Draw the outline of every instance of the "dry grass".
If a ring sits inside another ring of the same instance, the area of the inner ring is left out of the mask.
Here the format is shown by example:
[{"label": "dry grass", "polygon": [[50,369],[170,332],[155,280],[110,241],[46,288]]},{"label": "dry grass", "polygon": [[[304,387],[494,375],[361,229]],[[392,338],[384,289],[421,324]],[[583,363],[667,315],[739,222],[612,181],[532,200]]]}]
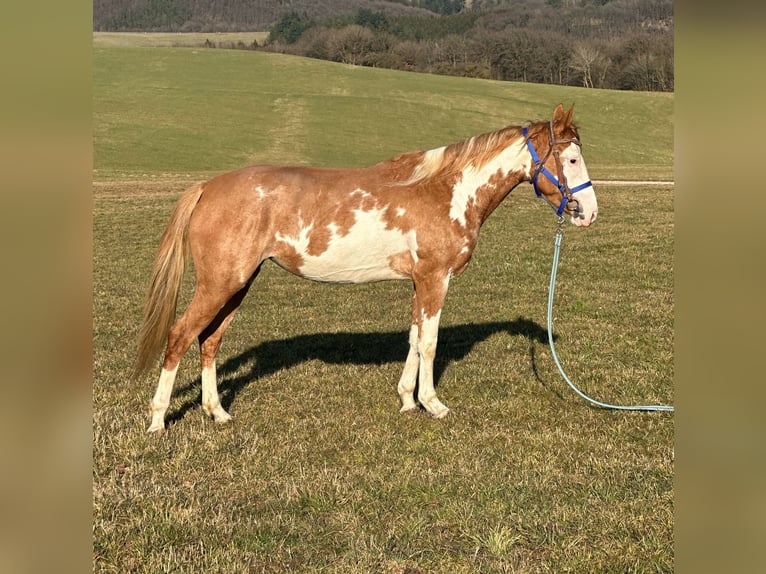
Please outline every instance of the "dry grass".
[{"label": "dry grass", "polygon": [[207,40],[218,46],[226,47],[232,44],[244,43],[249,46],[255,43],[263,45],[268,37],[269,32],[186,32],[182,33],[160,32],[156,33],[146,32],[93,32],[93,46],[98,47],[203,47]]},{"label": "dry grass", "polygon": [[[607,412],[586,406],[561,381],[544,342],[545,309],[555,216],[522,185],[487,222],[475,257],[465,274],[453,282],[444,312],[437,359],[440,398],[452,409],[448,419],[436,421],[423,414],[399,415],[396,385],[406,352],[410,286],[401,281],[351,287],[320,285],[297,279],[269,264],[256,282],[228,334],[219,357],[220,391],[234,424],[217,426],[202,414],[196,350],[183,361],[170,410],[168,432],[161,437],[147,436],[148,405],[156,380],[128,380],[146,283],[156,245],[183,182],[139,181],[99,183],[94,190],[94,569],[98,572],[385,572],[389,573],[548,572],[672,572],[673,563],[673,415]],[[673,402],[673,192],[668,187],[599,187],[600,219],[591,230],[567,229],[557,289],[556,316],[557,350],[571,377],[595,397],[616,402]],[[188,280],[182,296],[188,297],[193,286]]]}]

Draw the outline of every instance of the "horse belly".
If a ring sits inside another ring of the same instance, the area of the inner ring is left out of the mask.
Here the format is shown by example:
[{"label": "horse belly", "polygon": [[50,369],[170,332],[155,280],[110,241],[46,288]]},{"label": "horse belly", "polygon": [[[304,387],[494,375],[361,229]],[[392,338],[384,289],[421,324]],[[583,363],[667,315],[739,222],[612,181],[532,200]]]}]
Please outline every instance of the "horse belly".
[{"label": "horse belly", "polygon": [[361,283],[405,278],[409,277],[416,246],[414,231],[405,232],[395,228],[388,229],[379,210],[365,211],[357,210],[354,225],[343,235],[333,224],[329,225],[329,239],[325,249],[320,252],[311,247],[312,233],[316,231],[311,223],[302,228],[298,236],[294,237],[277,234],[277,241],[292,248],[293,256],[288,258],[273,257],[277,263],[296,274],[315,281],[330,282]]}]

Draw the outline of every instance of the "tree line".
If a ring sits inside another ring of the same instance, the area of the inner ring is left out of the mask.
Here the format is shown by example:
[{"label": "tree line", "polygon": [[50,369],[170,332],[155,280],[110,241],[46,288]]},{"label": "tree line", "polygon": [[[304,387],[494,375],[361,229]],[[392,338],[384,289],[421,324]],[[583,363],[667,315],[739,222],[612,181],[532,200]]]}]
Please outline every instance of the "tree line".
[{"label": "tree line", "polygon": [[513,10],[497,10],[486,13],[465,11],[437,18],[403,16],[391,17],[383,12],[362,8],[353,16],[318,21],[296,12],[288,12],[271,28],[269,38],[263,49],[358,65],[492,79],[625,90],[674,91],[674,73],[672,2],[664,0],[596,2],[565,5],[565,0],[549,0],[544,3],[533,1],[519,1]]},{"label": "tree line", "polygon": [[93,30],[98,31],[158,32],[222,32],[267,31],[285,12],[296,11],[319,21],[343,14],[350,14],[361,8],[372,8],[382,10],[391,15],[407,14],[421,16],[434,16],[435,12],[431,8],[439,9],[436,0],[190,0],[93,0]]}]

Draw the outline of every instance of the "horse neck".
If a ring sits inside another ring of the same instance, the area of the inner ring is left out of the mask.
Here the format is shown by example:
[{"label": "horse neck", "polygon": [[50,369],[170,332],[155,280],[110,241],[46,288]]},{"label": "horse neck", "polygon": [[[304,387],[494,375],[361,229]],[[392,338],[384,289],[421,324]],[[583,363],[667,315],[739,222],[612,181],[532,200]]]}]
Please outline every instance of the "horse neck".
[{"label": "horse neck", "polygon": [[467,225],[481,225],[520,182],[528,180],[532,161],[520,133],[519,137],[512,139],[487,161],[479,166],[469,164],[456,175],[453,187],[453,198],[460,202],[461,196],[465,198],[465,220]]}]

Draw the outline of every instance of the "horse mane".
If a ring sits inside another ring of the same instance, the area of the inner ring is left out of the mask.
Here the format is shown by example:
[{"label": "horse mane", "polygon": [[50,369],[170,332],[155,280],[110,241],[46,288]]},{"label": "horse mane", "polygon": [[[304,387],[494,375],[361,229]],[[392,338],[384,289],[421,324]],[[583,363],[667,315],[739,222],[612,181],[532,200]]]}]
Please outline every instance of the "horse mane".
[{"label": "horse mane", "polygon": [[[460,172],[470,166],[478,169],[487,164],[513,141],[522,135],[522,126],[507,126],[499,130],[482,134],[448,145],[418,153],[423,154],[420,162],[416,165],[411,174],[401,185],[409,185],[421,182],[435,176],[449,176]],[[409,154],[402,154],[393,160],[398,160]]]}]

